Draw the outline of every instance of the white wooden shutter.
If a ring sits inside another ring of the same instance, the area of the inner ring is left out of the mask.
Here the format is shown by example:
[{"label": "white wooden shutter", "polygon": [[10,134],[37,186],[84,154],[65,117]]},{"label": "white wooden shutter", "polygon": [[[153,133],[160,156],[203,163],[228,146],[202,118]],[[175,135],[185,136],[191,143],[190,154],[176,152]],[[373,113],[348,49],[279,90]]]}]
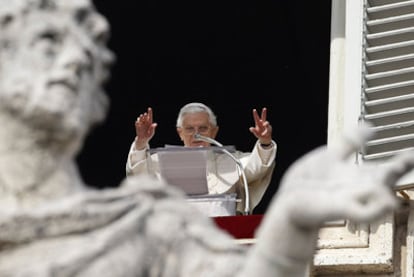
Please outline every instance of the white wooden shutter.
[{"label": "white wooden shutter", "polygon": [[371,123],[376,131],[375,137],[367,143],[365,148],[362,152],[362,159],[366,161],[380,161],[385,160],[399,152],[414,148],[414,1],[392,0],[365,0],[364,13],[363,56],[361,110],[361,119]]}]

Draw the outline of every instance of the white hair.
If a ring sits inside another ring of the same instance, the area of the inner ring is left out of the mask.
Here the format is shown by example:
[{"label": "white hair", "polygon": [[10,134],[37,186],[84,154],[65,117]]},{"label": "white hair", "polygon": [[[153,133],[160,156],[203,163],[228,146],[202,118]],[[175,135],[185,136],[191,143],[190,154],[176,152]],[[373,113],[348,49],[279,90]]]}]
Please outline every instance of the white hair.
[{"label": "white hair", "polygon": [[213,112],[209,107],[202,103],[197,102],[193,102],[187,104],[180,109],[177,119],[176,127],[182,127],[183,119],[183,118],[186,114],[190,114],[204,112],[208,114],[210,124],[215,127],[216,125],[217,127],[217,121],[216,116]]}]

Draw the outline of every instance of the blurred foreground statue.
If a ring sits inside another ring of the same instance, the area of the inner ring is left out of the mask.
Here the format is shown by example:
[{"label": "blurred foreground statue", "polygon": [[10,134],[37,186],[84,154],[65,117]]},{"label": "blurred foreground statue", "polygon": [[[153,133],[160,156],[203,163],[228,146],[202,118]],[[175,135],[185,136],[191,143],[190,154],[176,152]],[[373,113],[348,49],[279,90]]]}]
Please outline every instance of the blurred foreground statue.
[{"label": "blurred foreground statue", "polygon": [[364,143],[364,133],[358,132],[334,149],[318,148],[299,160],[288,170],[257,234],[257,243],[247,248],[235,244],[230,236],[218,229],[210,218],[200,215],[188,205],[183,194],[172,187],[145,176],[125,180],[118,188],[99,191],[88,189],[81,179],[74,160],[90,128],[104,119],[107,107],[107,99],[102,88],[107,79],[114,56],[106,47],[109,28],[106,20],[98,14],[89,0],[0,0],[0,265],[0,276],[55,276],[109,277],[120,276],[215,276],[278,276],[283,277],[306,276],[307,264],[312,261],[319,229],[328,220],[347,219],[360,222],[369,222],[392,210],[397,203],[391,188],[397,180],[414,166],[414,155],[402,155],[380,170],[351,163],[348,158]]}]

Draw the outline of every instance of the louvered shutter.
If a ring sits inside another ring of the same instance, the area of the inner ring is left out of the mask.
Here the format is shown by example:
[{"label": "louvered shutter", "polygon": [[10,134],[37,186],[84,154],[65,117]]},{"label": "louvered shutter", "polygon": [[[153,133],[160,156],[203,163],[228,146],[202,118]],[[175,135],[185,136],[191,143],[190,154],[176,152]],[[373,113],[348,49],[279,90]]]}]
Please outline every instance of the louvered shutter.
[{"label": "louvered shutter", "polygon": [[364,10],[363,57],[361,111],[361,119],[371,123],[376,131],[375,137],[367,143],[365,148],[362,152],[362,159],[366,161],[383,161],[397,153],[414,148],[414,1],[380,0],[366,0]]}]

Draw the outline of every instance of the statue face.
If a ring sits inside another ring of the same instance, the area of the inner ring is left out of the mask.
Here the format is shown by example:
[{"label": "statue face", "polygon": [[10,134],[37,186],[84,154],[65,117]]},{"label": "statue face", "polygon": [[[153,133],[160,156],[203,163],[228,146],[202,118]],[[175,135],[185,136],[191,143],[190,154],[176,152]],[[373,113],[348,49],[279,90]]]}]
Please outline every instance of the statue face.
[{"label": "statue face", "polygon": [[24,120],[28,120],[38,128],[46,128],[50,130],[69,131],[77,133],[85,133],[91,125],[102,120],[106,112],[107,104],[107,98],[103,91],[103,85],[109,75],[109,67],[112,63],[114,58],[112,53],[106,46],[109,28],[106,20],[94,10],[89,1],[81,0],[72,1],[58,0],[53,3],[58,8],[50,9],[33,9],[26,14],[16,13],[2,32],[7,41],[0,49],[0,104],[2,109],[6,109]]}]

